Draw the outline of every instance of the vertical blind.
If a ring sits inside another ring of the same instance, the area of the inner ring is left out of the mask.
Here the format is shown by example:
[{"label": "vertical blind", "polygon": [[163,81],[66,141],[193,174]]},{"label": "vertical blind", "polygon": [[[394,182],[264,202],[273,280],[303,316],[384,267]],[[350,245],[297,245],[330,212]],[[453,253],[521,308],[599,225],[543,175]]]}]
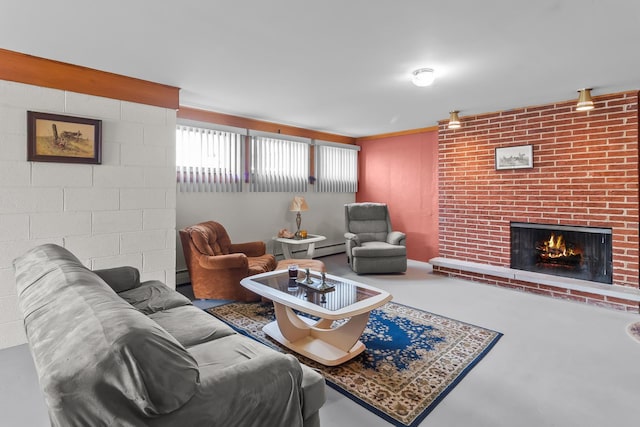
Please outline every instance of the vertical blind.
[{"label": "vertical blind", "polygon": [[357,192],[358,166],[358,151],[360,147],[356,146],[350,146],[344,148],[328,144],[318,143],[315,148],[316,192]]},{"label": "vertical blind", "polygon": [[178,125],[176,137],[176,152],[177,180],[180,191],[187,192],[237,192],[242,191],[242,158],[244,136],[238,133]]},{"label": "vertical blind", "polygon": [[252,136],[250,146],[250,162],[251,168],[250,191],[255,192],[306,192],[309,173],[309,143],[274,138],[265,136]]}]

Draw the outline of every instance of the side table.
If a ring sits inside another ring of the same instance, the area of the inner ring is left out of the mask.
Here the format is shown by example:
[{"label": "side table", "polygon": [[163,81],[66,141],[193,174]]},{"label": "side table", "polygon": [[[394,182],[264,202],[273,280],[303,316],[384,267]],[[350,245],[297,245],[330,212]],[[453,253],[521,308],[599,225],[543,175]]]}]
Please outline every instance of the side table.
[{"label": "side table", "polygon": [[312,259],[315,249],[315,243],[321,241],[326,240],[326,236],[312,234],[308,234],[308,237],[303,239],[298,239],[277,237],[273,237],[273,241],[274,240],[281,243],[283,252],[285,259],[292,259],[294,258],[291,252],[291,248],[298,245],[308,244],[307,251],[305,258]]}]

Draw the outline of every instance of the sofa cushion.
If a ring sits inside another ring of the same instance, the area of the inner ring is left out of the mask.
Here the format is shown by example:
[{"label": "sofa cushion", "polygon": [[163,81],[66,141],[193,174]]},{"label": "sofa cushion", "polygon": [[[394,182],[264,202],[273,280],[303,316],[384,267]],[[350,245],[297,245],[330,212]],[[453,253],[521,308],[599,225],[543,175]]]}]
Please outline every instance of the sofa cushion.
[{"label": "sofa cushion", "polygon": [[187,305],[156,312],[148,315],[150,318],[156,322],[183,345],[188,348],[195,345],[214,340],[230,335],[235,334],[234,330],[226,324],[192,305]]},{"label": "sofa cushion", "polygon": [[191,347],[189,351],[200,367],[209,367],[223,369],[236,364],[242,363],[250,359],[253,359],[261,355],[274,353],[273,350],[258,342],[239,334],[233,334],[219,339],[212,342],[207,342]]},{"label": "sofa cushion", "polygon": [[140,286],[140,274],[137,268],[129,266],[123,266],[109,269],[95,270],[93,271],[99,276],[116,292],[120,292],[135,288]]},{"label": "sofa cushion", "polygon": [[162,282],[153,280],[142,283],[139,287],[118,293],[119,296],[136,308],[146,314],[149,314],[172,308],[191,304],[190,300],[181,294],[171,289]]},{"label": "sofa cushion", "polygon": [[[200,344],[189,349],[203,372],[208,372],[212,370],[225,370],[232,366],[241,365],[251,359],[258,359],[273,354],[273,350],[251,339],[241,335],[236,334],[208,343]],[[302,371],[302,410],[303,418],[306,419],[318,411],[325,401],[325,379],[320,373],[304,364],[300,364]],[[284,354],[280,357],[293,357]]]},{"label": "sofa cushion", "polygon": [[211,256],[216,255],[225,255],[230,253],[231,243],[230,237],[222,225],[212,221],[209,221],[188,227],[186,230],[198,251],[203,254]]},{"label": "sofa cushion", "polygon": [[[192,241],[194,245],[199,252],[204,255],[212,256],[216,254],[214,249],[209,242],[211,237],[207,229],[207,228],[199,226],[192,226],[187,230]],[[215,244],[215,237],[213,241]],[[221,251],[217,248],[219,253]]]},{"label": "sofa cushion", "polygon": [[387,205],[379,203],[357,203],[345,205],[345,216],[347,227],[347,231],[356,234],[361,242],[374,241],[386,241],[390,225],[388,219]]},{"label": "sofa cushion", "polygon": [[[25,329],[39,377],[50,411],[53,425],[115,425],[120,423],[116,417],[134,414],[152,416],[172,412],[189,400],[197,390],[199,379],[199,370],[196,362],[183,346],[157,324],[121,298],[97,275],[86,268],[65,249],[55,245],[44,245],[33,249],[14,261],[19,302],[24,318]],[[119,408],[119,415],[105,413],[102,405],[114,405]]]},{"label": "sofa cushion", "polygon": [[385,241],[388,233],[388,226],[386,220],[366,220],[368,221],[351,220],[349,226],[349,231],[357,235],[361,242],[376,240],[380,240]]},{"label": "sofa cushion", "polygon": [[[196,350],[203,357],[200,367],[203,379],[202,386],[190,401],[176,413],[177,417],[170,414],[160,422],[163,427],[188,426],[261,427],[279,426],[288,427],[319,427],[319,418],[316,411],[309,424],[303,418],[305,399],[301,390],[302,374],[302,366],[295,357],[270,350],[263,346],[266,351],[259,350],[260,344],[244,336],[232,335],[213,342],[206,343],[193,347],[190,351]],[[324,402],[324,398],[317,402],[309,402],[310,407],[320,407]],[[224,352],[224,358],[216,357],[219,352]],[[230,364],[223,364],[222,359],[230,360]],[[235,353],[235,357],[227,358],[231,353]]]},{"label": "sofa cushion", "polygon": [[[108,320],[108,329],[116,330],[112,337],[107,337],[108,347],[101,356],[95,359],[100,360],[99,373],[104,377],[97,380],[101,386],[113,387],[124,394],[135,403],[140,411],[149,416],[169,413],[179,408],[189,400],[196,391],[199,381],[199,370],[196,362],[178,341],[156,323],[138,311],[116,309]],[[116,323],[121,323],[122,332],[114,327]]]},{"label": "sofa cushion", "polygon": [[348,211],[348,215],[351,220],[360,220],[365,221],[382,219],[386,221],[387,215],[387,208],[386,204],[380,203],[368,203],[347,204],[346,207]]},{"label": "sofa cushion", "polygon": [[276,268],[277,264],[275,257],[271,254],[266,254],[256,257],[248,257],[248,275],[253,275],[267,272],[272,271]]}]

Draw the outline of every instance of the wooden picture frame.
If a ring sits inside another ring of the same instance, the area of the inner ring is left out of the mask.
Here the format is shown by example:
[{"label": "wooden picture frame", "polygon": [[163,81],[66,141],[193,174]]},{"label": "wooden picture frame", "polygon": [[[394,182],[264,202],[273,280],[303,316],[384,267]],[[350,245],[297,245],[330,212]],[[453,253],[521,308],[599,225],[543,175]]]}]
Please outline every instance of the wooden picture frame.
[{"label": "wooden picture frame", "polygon": [[102,120],[27,111],[27,161],[74,163],[101,164],[101,134]]},{"label": "wooden picture frame", "polygon": [[522,145],[520,146],[516,146],[496,148],[495,151],[495,170],[517,169],[533,168],[533,145]]}]

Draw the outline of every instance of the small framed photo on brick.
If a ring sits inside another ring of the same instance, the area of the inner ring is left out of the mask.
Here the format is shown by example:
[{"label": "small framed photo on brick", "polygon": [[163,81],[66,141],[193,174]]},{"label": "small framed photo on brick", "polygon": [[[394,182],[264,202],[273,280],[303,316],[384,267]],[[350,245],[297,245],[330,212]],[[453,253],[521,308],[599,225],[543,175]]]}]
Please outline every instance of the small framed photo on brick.
[{"label": "small framed photo on brick", "polygon": [[27,161],[70,163],[101,164],[101,120],[28,111],[27,116],[28,127],[27,132]]},{"label": "small framed photo on brick", "polygon": [[495,170],[516,169],[533,168],[533,145],[522,145],[520,146],[516,146],[496,148],[495,151]]}]

